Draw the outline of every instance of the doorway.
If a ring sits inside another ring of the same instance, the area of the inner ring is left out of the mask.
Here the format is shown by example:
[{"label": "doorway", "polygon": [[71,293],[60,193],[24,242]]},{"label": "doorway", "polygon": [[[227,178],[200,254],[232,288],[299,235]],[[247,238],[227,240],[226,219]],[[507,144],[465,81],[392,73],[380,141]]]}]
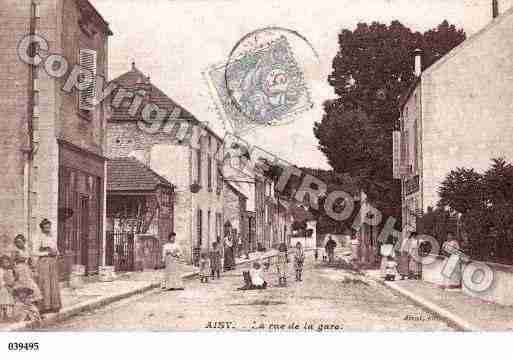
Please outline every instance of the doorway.
[{"label": "doorway", "polygon": [[88,266],[89,244],[89,197],[81,195],[80,200],[80,264],[85,266],[86,274],[89,270]]}]

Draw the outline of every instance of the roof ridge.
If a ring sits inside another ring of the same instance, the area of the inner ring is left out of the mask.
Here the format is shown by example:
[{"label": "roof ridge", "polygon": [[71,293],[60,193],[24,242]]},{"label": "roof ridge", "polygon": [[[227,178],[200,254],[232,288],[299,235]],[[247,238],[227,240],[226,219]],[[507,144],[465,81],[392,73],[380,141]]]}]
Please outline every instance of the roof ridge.
[{"label": "roof ridge", "polygon": [[146,170],[148,171],[155,176],[160,180],[165,182],[173,187],[175,186],[171,183],[171,182],[161,175],[154,170],[149,166],[145,164],[138,159],[134,156],[128,156],[127,158],[134,160],[136,162]]},{"label": "roof ridge", "polygon": [[439,68],[443,64],[449,60],[456,55],[465,48],[483,36],[496,26],[500,24],[511,15],[513,14],[513,7],[511,7],[505,11],[496,18],[494,18],[483,27],[479,30],[470,36],[465,40],[457,46],[452,49],[446,54],[429,67],[422,72],[421,76],[422,78],[425,74],[427,75]]},{"label": "roof ridge", "polygon": [[147,165],[138,159],[134,156],[127,156],[125,157],[120,157],[112,158],[107,161],[107,165],[108,167],[110,162],[130,162],[136,165],[138,169],[144,171],[150,175],[155,179],[161,184],[169,185],[174,188],[175,186],[174,184]]}]

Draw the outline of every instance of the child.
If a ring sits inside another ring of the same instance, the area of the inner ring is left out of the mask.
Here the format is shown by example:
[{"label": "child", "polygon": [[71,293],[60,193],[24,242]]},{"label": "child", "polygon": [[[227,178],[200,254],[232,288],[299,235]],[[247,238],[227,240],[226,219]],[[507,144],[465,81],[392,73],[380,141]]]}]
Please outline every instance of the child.
[{"label": "child", "polygon": [[20,287],[24,287],[28,288],[32,290],[31,301],[34,303],[39,301],[43,298],[40,290],[33,277],[33,272],[30,266],[31,264],[31,258],[28,251],[26,247],[26,240],[23,235],[19,234],[14,238],[15,249],[13,253],[14,263],[14,272],[17,283]]},{"label": "child", "polygon": [[305,257],[304,252],[302,248],[301,242],[297,242],[296,245],[296,249],[294,255],[294,265],[296,276],[296,281],[302,281],[302,274],[304,261]]},{"label": "child", "polygon": [[394,281],[397,274],[397,263],[392,256],[388,256],[386,260],[385,269],[385,281]]},{"label": "child", "polygon": [[17,322],[26,321],[40,321],[41,317],[38,309],[32,301],[33,293],[32,289],[27,288],[23,286],[15,286],[14,291],[15,304],[14,305],[14,317]]},{"label": "child", "polygon": [[259,262],[254,262],[251,271],[250,269],[251,289],[266,289],[267,287],[267,283],[264,279],[262,267]]},{"label": "child", "polygon": [[6,256],[2,256],[0,259],[0,322],[9,320],[13,315],[14,299],[11,293],[11,288],[12,284],[7,273],[12,270],[9,268],[11,267],[10,258]]},{"label": "child", "polygon": [[210,261],[211,275],[213,280],[215,276],[215,274],[217,274],[217,278],[220,279],[221,261],[221,253],[218,247],[218,242],[214,242],[212,247],[213,247],[211,252],[210,253]]},{"label": "child", "polygon": [[202,283],[208,283],[208,277],[210,273],[210,261],[206,253],[202,252],[200,257],[200,261],[199,264],[200,270],[199,275],[201,284]]},{"label": "child", "polygon": [[279,278],[279,286],[286,286],[286,282],[288,269],[288,260],[287,247],[285,243],[281,243],[278,248],[279,252],[277,258],[276,265],[277,271]]}]

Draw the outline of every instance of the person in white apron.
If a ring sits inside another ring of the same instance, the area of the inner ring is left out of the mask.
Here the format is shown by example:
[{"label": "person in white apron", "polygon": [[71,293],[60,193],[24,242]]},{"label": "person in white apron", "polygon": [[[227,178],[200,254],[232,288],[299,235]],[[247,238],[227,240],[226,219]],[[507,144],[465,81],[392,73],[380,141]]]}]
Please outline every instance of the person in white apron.
[{"label": "person in white apron", "polygon": [[163,256],[165,264],[165,268],[164,277],[162,284],[162,289],[167,290],[183,290],[184,288],[180,266],[179,261],[181,257],[181,252],[179,248],[175,242],[176,235],[174,232],[170,234],[169,233],[168,242],[163,245]]}]

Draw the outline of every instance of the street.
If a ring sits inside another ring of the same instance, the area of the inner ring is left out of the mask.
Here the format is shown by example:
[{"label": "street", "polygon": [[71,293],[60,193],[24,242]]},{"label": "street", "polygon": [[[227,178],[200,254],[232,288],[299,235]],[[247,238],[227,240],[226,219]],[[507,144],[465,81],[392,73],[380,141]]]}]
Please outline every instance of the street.
[{"label": "street", "polygon": [[305,264],[304,282],[295,282],[291,267],[288,286],[284,288],[274,286],[277,281],[272,267],[266,275],[271,287],[266,290],[236,291],[242,284],[241,268],[224,274],[221,279],[202,284],[196,279],[187,281],[185,290],[165,292],[156,290],[112,304],[92,312],[86,312],[50,327],[40,329],[53,331],[86,330],[146,330],[157,331],[180,330],[298,330],[321,331],[364,330],[403,330],[418,331],[451,330],[446,324],[377,283],[347,270],[328,267],[324,264],[312,261]]}]

